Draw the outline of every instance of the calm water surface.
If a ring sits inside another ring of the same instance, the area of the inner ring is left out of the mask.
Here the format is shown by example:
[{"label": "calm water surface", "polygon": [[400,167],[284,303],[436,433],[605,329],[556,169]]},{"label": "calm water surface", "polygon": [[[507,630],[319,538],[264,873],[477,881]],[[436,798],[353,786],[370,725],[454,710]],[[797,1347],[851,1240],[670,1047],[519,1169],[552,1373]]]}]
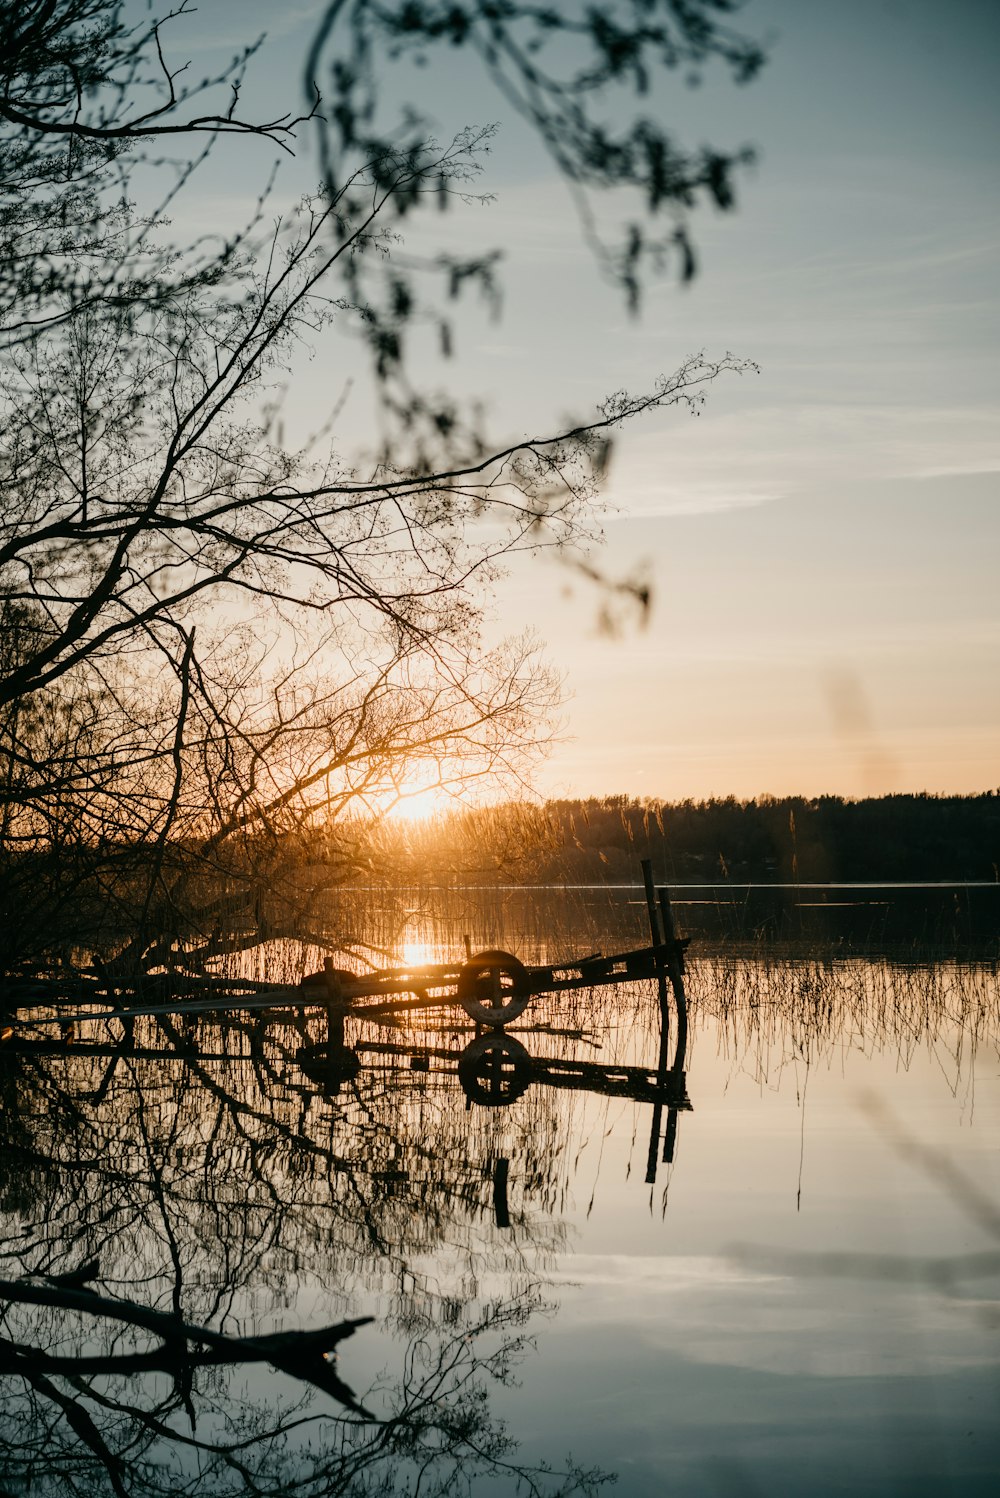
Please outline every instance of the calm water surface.
[{"label": "calm water surface", "polygon": [[[659,1037],[655,987],[635,984],[536,1002],[513,1028],[504,1074],[484,1063],[467,1099],[456,1063],[474,1033],[452,1015],[395,1028],[349,1022],[345,1038],[360,1060],[353,1079],[300,1058],[302,1044],[325,1039],[324,1022],[146,1020],[125,1049],[111,1021],[67,1051],[15,1045],[2,1052],[1,1276],[23,1288],[97,1260],[91,1291],[238,1339],[369,1316],[329,1362],[214,1361],[129,1320],[96,1318],[56,1284],[56,1305],[14,1300],[0,1312],[0,1472],[6,1493],[486,1493],[753,1494],[758,1492],[994,1494],[1000,1475],[1000,987],[994,965],[953,959],[937,962],[691,950],[689,1043],[657,1117],[630,1068],[655,1067]],[[643,910],[627,901],[492,902],[470,895],[438,912],[416,903],[366,935],[411,961],[454,959],[465,935],[541,962],[644,942]],[[294,976],[318,956],[286,946],[257,952],[260,973]]]}]

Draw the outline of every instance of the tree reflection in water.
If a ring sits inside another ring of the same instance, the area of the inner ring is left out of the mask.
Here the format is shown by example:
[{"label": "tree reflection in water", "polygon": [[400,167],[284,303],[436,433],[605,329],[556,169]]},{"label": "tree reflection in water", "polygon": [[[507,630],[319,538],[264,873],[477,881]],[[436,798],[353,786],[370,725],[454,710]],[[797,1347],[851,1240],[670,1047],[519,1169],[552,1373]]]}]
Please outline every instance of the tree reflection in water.
[{"label": "tree reflection in water", "polygon": [[241,1370],[231,1375],[221,1365],[240,1360],[239,1344],[229,1358],[190,1352],[183,1342],[151,1354],[58,1352],[42,1355],[21,1338],[43,1336],[62,1349],[89,1340],[88,1328],[70,1323],[63,1309],[58,1326],[38,1316],[4,1317],[7,1335],[0,1346],[6,1420],[0,1438],[0,1459],[7,1491],[138,1494],[295,1494],[300,1495],[470,1491],[481,1476],[505,1474],[515,1488],[534,1494],[592,1494],[604,1479],[597,1473],[519,1464],[515,1444],[489,1410],[488,1385],[509,1380],[524,1349],[524,1326],[539,1302],[531,1295],[487,1306],[475,1323],[450,1336],[431,1324],[408,1344],[401,1378],[379,1383],[365,1397],[386,1409],[381,1416],[339,1412],[331,1400],[296,1391],[292,1380],[331,1392],[326,1381],[285,1353],[281,1361],[290,1381],[259,1394],[247,1389]]},{"label": "tree reflection in water", "polygon": [[[544,1298],[535,1277],[564,1245],[558,1211],[566,1190],[566,1132],[548,1090],[532,1089],[515,1110],[467,1109],[456,1074],[400,1067],[400,1058],[374,1054],[360,1075],[322,1089],[297,1063],[302,1043],[316,1040],[305,1028],[230,1019],[191,1027],[163,1017],[139,1022],[130,1041],[16,1042],[0,1050],[2,1161],[0,1168],[0,1374],[6,1418],[0,1430],[0,1468],[5,1492],[105,1494],[344,1494],[464,1492],[489,1473],[503,1478],[504,1490],[541,1494],[593,1493],[605,1479],[600,1473],[526,1465],[490,1406],[490,1388],[511,1381]],[[342,1376],[335,1352],[373,1298],[392,1343],[389,1371],[366,1389],[352,1390],[349,1368],[365,1328],[349,1343]],[[502,1162],[510,1161],[518,1184],[517,1238],[504,1230],[496,1192]],[[307,1302],[333,1324],[303,1332],[283,1328]],[[433,1281],[419,1266],[435,1253]]]},{"label": "tree reflection in water", "polygon": [[[571,1167],[582,1129],[581,1090],[642,1089],[628,1070],[650,1060],[649,987],[574,995],[509,1047],[481,1046],[465,1063],[482,1096],[468,1110],[456,1063],[471,1034],[445,1023],[421,1032],[351,1024],[352,1065],[336,1066],[322,1022],[141,1020],[130,1045],[94,1026],[95,1043],[11,1042],[0,1049],[0,1352],[0,1491],[63,1494],[296,1494],[461,1493],[494,1477],[499,1492],[590,1493],[602,1474],[527,1466],[492,1408],[491,1391],[514,1376],[545,1298],[545,1276],[563,1250]],[[838,1066],[844,1047],[876,1055],[895,1051],[904,1070],[918,1051],[932,1049],[957,1087],[977,1049],[998,1033],[996,970],[810,958],[784,962],[733,956],[701,957],[691,970],[692,1028],[736,1070],[775,1087],[788,1065]],[[682,1057],[673,1057],[663,1102],[668,1116],[649,1158],[672,1149],[671,1121],[686,1104]],[[379,1318],[344,1344],[340,1366],[332,1359],[350,1321],[371,1311]],[[603,1050],[586,1048],[586,1026],[603,1032]],[[105,1312],[88,1294],[117,1301],[116,1318]],[[306,1339],[267,1340],[303,1324]],[[493,1094],[518,1094],[509,1108]]]}]

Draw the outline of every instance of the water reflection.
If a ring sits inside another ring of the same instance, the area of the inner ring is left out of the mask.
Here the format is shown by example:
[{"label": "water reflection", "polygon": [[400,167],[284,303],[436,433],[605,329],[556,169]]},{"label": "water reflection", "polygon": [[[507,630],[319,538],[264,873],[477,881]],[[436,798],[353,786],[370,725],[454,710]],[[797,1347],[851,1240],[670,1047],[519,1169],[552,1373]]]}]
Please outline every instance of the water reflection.
[{"label": "water reflection", "polygon": [[[422,1493],[468,1492],[477,1477],[498,1472],[539,1492],[592,1493],[603,1480],[598,1472],[550,1471],[518,1464],[505,1430],[489,1415],[487,1385],[506,1382],[524,1350],[523,1329],[534,1307],[529,1296],[487,1307],[476,1323],[451,1336],[427,1329],[411,1339],[398,1380],[374,1389],[368,1397],[383,1413],[375,1415],[354,1399],[330,1363],[330,1350],[348,1334],[342,1327],[256,1338],[225,1337],[184,1323],[180,1317],[83,1291],[53,1293],[24,1280],[0,1283],[0,1291],[10,1303],[0,1345],[0,1374],[6,1387],[0,1455],[5,1491],[113,1493],[117,1495],[206,1494],[314,1495],[403,1491],[419,1472]],[[99,1354],[80,1349],[101,1337],[88,1326],[109,1315],[117,1328],[141,1329],[163,1340],[150,1352],[119,1351],[112,1333]],[[273,1371],[265,1389],[249,1387],[241,1371],[229,1377],[230,1367],[265,1361]],[[58,1307],[58,1319],[43,1314],[46,1304]],[[335,1406],[345,1405],[352,1417],[336,1416]]]},{"label": "water reflection", "polygon": [[[478,1473],[529,1479],[536,1492],[592,1492],[600,1476],[568,1467],[554,1475],[519,1463],[511,1440],[490,1412],[489,1385],[507,1382],[524,1351],[526,1327],[545,1302],[536,1278],[566,1245],[560,1210],[569,1187],[568,1095],[586,1093],[687,1107],[683,1068],[676,1060],[668,1079],[647,1068],[574,1057],[581,1030],[561,1030],[554,1017],[514,1035],[474,1034],[465,1021],[449,1034],[387,1038],[387,1026],[361,1021],[347,1037],[314,1012],[295,1016],[155,1016],[88,1027],[97,1039],[17,1034],[0,1049],[3,1247],[0,1257],[0,1366],[7,1419],[0,1440],[6,1490],[57,1491],[69,1480],[91,1493],[392,1492],[419,1468],[422,1492],[451,1491],[460,1472],[464,1491]],[[370,1382],[371,1355],[349,1371],[372,1318],[353,1314],[359,1303],[375,1305],[389,1374]]]},{"label": "water reflection", "polygon": [[[713,1252],[739,1235],[728,1219],[757,1166],[765,1196],[767,1132],[704,1107],[713,1067],[720,1097],[747,1081],[770,1098],[786,1079],[835,1074],[847,1054],[882,1064],[879,1086],[931,1055],[959,1109],[968,1111],[974,1059],[1000,1032],[994,970],[811,959],[793,963],[718,956],[691,964],[689,1035],[674,1012],[661,1047],[655,985],[579,991],[532,1009],[504,1035],[477,1034],[461,1015],[407,1020],[405,1027],[350,1020],[343,1036],[331,1035],[324,1014],[138,1019],[130,1037],[108,1022],[96,1040],[17,1039],[0,1048],[0,1351],[2,1487],[11,1492],[260,1494],[396,1492],[420,1481],[420,1492],[513,1491],[520,1476],[539,1493],[593,1492],[597,1470],[543,1473],[536,1442],[529,1462],[515,1447],[522,1424],[503,1429],[512,1380],[546,1309],[604,1253],[616,1306],[629,1297],[645,1330],[658,1295],[622,1267],[631,1251],[668,1283],[670,1267],[645,1202],[659,1171],[659,1190],[679,1163],[669,1236],[682,1254],[701,1216],[691,1204],[719,1194],[724,1223]],[[584,1323],[579,1355],[553,1379],[551,1399],[572,1408],[586,1358],[596,1381],[611,1380],[618,1353],[609,1322]],[[604,1240],[574,1261],[574,1184],[597,1157],[585,1192],[613,1194]],[[778,1275],[831,1268],[803,1252],[761,1260],[747,1296],[783,1312]],[[734,1357],[741,1330],[711,1307],[692,1361]],[[699,1303],[692,1289],[657,1330],[676,1349]],[[573,1435],[546,1450],[554,1458],[573,1445],[589,1462],[618,1464]],[[793,1088],[791,1169],[802,1173]],[[692,1242],[683,1264],[707,1263],[705,1245]],[[703,1372],[699,1407],[712,1406]],[[691,1089],[699,1113],[684,1123]],[[590,1315],[604,1291],[588,1289]],[[440,951],[428,936],[420,960]]]}]

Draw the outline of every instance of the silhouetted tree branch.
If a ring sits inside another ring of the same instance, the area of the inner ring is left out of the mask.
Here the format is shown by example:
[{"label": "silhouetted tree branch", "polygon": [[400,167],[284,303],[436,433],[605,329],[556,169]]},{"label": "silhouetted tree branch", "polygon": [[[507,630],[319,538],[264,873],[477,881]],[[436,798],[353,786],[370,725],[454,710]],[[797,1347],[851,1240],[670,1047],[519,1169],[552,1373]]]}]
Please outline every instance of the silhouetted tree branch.
[{"label": "silhouetted tree branch", "polygon": [[[684,281],[695,275],[696,260],[688,225],[691,210],[702,201],[726,211],[735,205],[735,172],[754,158],[750,148],[686,150],[651,105],[654,88],[669,74],[679,74],[686,85],[697,85],[707,67],[719,62],[741,84],[754,78],[766,59],[762,47],[727,23],[739,6],[731,0],[614,0],[599,7],[536,4],[529,0],[330,0],[303,70],[306,91],[322,86],[325,108],[316,121],[326,182],[337,183],[356,153],[375,158],[403,136],[419,140],[422,119],[414,103],[399,104],[398,88],[387,89],[388,66],[401,60],[439,63],[460,53],[463,65],[481,68],[503,101],[531,124],[570,189],[586,235],[605,274],[622,287],[634,311],[645,275],[677,264]],[[620,191],[632,209],[616,244],[601,233],[592,203],[595,192]],[[492,277],[488,260],[450,264],[454,281]]]},{"label": "silhouetted tree branch", "polygon": [[[589,100],[649,67],[721,56],[739,73],[752,72],[756,53],[719,25],[709,0],[578,23],[521,6],[472,7],[456,33],[458,11],[361,3],[332,6],[309,65],[318,74],[342,22],[351,36],[350,61],[333,69],[330,117],[320,119],[327,174],[321,190],[262,230],[260,217],[208,243],[179,250],[129,201],[129,178],[139,165],[168,175],[167,199],[187,183],[198,154],[171,165],[143,155],[149,141],[238,133],[284,144],[306,117],[256,121],[236,103],[250,47],[224,72],[190,88],[169,56],[169,26],[188,6],[138,24],[117,0],[43,0],[0,10],[5,49],[0,74],[0,582],[5,640],[0,649],[0,877],[9,911],[7,960],[83,940],[96,911],[128,935],[137,963],[167,940],[216,935],[226,899],[264,935],[282,907],[281,855],[312,828],[335,826],[352,807],[379,810],[417,770],[446,784],[483,778],[517,788],[546,737],[560,689],[529,640],[487,653],[479,641],[484,601],[507,557],[544,548],[575,559],[599,534],[594,503],[615,431],[625,422],[677,408],[696,411],[715,377],[749,367],[730,357],[692,359],[644,392],[613,394],[587,418],[506,441],[491,441],[462,403],[436,396],[410,373],[406,329],[420,321],[423,272],[400,245],[400,230],[421,207],[470,201],[492,130],[473,127],[438,145],[422,129],[385,137],[375,127],[376,51],[451,35],[514,86],[567,173],[581,184],[643,187],[650,210],[692,196],[707,167],[661,184],[650,132],[617,142],[597,164]],[[384,440],[366,457],[286,442],[272,384],[311,348],[338,353],[345,343],[369,360],[386,422]],[[577,58],[566,80],[528,60],[555,39]],[[455,295],[473,272],[448,258],[425,266],[434,284]],[[345,838],[326,872],[353,857]],[[649,592],[633,586],[627,596],[645,609]],[[232,91],[225,109],[212,104],[220,85]]]}]

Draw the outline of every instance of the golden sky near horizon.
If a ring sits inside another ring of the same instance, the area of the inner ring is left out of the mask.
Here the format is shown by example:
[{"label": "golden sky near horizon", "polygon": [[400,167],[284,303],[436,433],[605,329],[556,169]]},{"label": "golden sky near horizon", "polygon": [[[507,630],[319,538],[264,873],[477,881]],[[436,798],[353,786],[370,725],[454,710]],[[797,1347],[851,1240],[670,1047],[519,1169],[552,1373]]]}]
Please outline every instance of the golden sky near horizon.
[{"label": "golden sky near horizon", "polygon": [[[567,687],[563,725],[537,783],[543,794],[723,795],[977,791],[1000,785],[1000,441],[998,364],[1000,211],[995,147],[1000,123],[995,76],[1000,7],[985,1],[749,0],[738,24],[768,44],[769,64],[748,88],[712,80],[695,93],[671,83],[650,101],[689,143],[755,144],[760,161],[744,175],[737,213],[693,217],[701,270],[690,288],[665,277],[635,320],[599,276],[560,183],[526,131],[461,60],[435,70],[429,94],[442,134],[469,121],[499,120],[499,139],[484,185],[498,200],[448,223],[457,244],[503,244],[505,301],[499,322],[474,310],[461,326],[452,379],[486,401],[497,434],[515,437],[592,406],[614,388],[639,389],[698,349],[754,359],[761,374],[719,381],[698,420],[668,412],[622,434],[608,486],[603,566],[614,576],[644,564],[655,587],[650,621],[611,640],[595,632],[596,596],[552,562],[518,561],[495,594],[490,633],[536,630]],[[321,4],[306,4],[273,17],[270,6],[208,0],[197,22],[213,21],[218,49],[269,27],[273,36],[246,89],[292,86]],[[314,363],[295,401],[307,426],[341,386]],[[287,174],[294,188],[316,176],[306,147]],[[214,187],[238,201],[241,181],[221,166]],[[348,404],[343,427],[367,419]]]}]

